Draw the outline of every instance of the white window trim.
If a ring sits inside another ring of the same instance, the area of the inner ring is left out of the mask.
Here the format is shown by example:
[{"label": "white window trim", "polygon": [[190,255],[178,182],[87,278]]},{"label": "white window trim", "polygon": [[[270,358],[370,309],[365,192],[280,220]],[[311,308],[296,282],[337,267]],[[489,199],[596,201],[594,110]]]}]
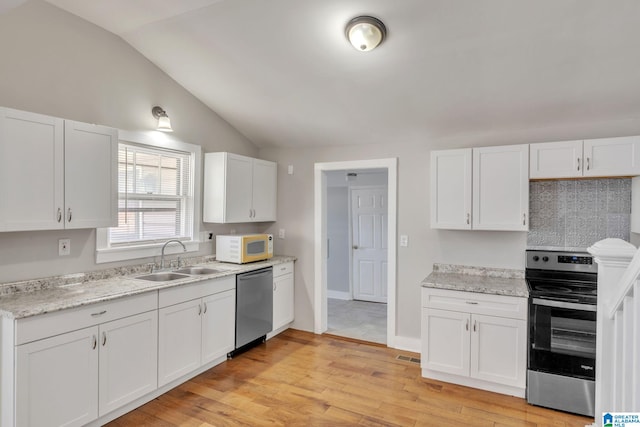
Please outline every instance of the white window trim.
[{"label": "white window trim", "polygon": [[[200,237],[201,208],[202,150],[200,146],[183,142],[174,138],[168,134],[156,131],[146,132],[121,131],[119,133],[119,141],[128,142],[194,153],[194,180],[193,184],[194,196],[193,240],[183,242],[189,252],[197,252],[200,248]],[[96,264],[160,256],[163,242],[123,247],[108,247],[108,228],[98,228],[96,232]],[[182,248],[178,245],[168,245],[165,254],[177,254],[182,252]]]}]

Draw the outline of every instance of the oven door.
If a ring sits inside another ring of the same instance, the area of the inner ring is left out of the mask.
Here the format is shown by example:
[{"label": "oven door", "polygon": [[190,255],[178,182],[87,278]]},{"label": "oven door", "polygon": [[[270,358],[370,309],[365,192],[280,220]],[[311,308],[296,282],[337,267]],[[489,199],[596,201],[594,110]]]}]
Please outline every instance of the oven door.
[{"label": "oven door", "polygon": [[591,380],[595,380],[596,326],[596,306],[592,305],[535,298],[530,298],[529,310],[530,346],[528,366],[531,370]]}]

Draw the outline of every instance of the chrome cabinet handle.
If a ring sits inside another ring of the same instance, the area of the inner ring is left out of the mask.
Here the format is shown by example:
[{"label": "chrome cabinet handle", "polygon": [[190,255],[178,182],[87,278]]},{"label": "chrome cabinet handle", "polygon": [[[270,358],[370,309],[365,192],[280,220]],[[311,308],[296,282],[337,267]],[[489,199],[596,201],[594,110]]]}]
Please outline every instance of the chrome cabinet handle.
[{"label": "chrome cabinet handle", "polygon": [[473,330],[475,333],[477,330],[477,323],[478,322],[474,321]]},{"label": "chrome cabinet handle", "polygon": [[586,169],[589,170],[590,170],[590,158],[588,157],[585,159],[587,160],[587,164]]},{"label": "chrome cabinet handle", "polygon": [[523,221],[522,225],[526,225],[526,213],[523,213]]},{"label": "chrome cabinet handle", "polygon": [[200,303],[198,306],[199,311],[198,309],[198,315],[201,315],[202,313],[202,306]]},{"label": "chrome cabinet handle", "polygon": [[478,303],[479,302],[473,301],[466,301],[466,304],[477,305]]},{"label": "chrome cabinet handle", "polygon": [[204,308],[203,313],[205,313],[206,315],[207,310],[207,306],[206,301],[204,304],[203,302]]},{"label": "chrome cabinet handle", "polygon": [[93,335],[92,345],[92,349],[95,350],[97,346],[97,339],[96,335]]},{"label": "chrome cabinet handle", "polygon": [[470,224],[470,213],[467,213],[466,216],[466,224]]},{"label": "chrome cabinet handle", "polygon": [[57,213],[57,222],[60,223],[62,219],[62,212],[61,208],[58,208]]},{"label": "chrome cabinet handle", "polygon": [[466,331],[469,331],[469,321],[467,318],[465,327]]},{"label": "chrome cabinet handle", "polygon": [[71,208],[68,208],[67,217],[67,222],[71,222],[72,218],[72,212]]},{"label": "chrome cabinet handle", "polygon": [[104,347],[106,345],[107,339],[106,332],[103,332],[102,335],[102,346]]},{"label": "chrome cabinet handle", "polygon": [[103,315],[107,313],[107,310],[102,310],[102,311],[94,313],[91,314],[92,317],[95,317]]},{"label": "chrome cabinet handle", "polygon": [[580,167],[581,161],[580,163],[580,159],[578,156],[577,161],[577,171],[580,171]]}]

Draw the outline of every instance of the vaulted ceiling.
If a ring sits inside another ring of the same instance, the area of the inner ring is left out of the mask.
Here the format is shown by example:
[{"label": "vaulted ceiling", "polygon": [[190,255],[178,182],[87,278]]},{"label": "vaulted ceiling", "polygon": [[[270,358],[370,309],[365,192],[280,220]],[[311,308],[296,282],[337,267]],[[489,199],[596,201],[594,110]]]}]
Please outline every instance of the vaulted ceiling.
[{"label": "vaulted ceiling", "polygon": [[[152,0],[46,0],[118,35],[259,146],[280,146],[358,144],[421,140],[464,133],[488,132],[494,129],[530,129],[573,123],[640,118],[640,0]],[[366,53],[356,51],[346,40],[343,27],[352,17],[364,14],[379,17],[388,27],[388,39],[376,50]]]}]

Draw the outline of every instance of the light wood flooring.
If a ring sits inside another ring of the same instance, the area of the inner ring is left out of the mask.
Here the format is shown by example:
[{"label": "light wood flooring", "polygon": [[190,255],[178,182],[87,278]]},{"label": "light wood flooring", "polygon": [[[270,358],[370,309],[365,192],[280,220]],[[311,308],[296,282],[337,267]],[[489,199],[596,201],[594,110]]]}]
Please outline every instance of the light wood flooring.
[{"label": "light wood flooring", "polygon": [[398,354],[418,358],[417,354],[365,343],[290,329],[259,346],[200,375],[139,408],[110,423],[109,427],[152,426],[358,426],[527,426],[582,427],[594,421],[591,419],[528,405],[525,400],[421,378],[419,364],[395,359]]}]

